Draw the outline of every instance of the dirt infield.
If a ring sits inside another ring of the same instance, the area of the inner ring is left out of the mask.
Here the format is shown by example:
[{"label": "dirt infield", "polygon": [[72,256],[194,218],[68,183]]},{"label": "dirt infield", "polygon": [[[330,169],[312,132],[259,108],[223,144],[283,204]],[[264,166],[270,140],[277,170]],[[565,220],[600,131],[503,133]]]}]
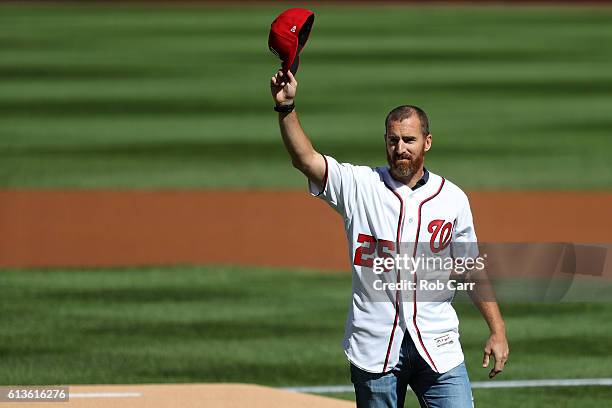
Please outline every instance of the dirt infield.
[{"label": "dirt infield", "polygon": [[[127,191],[5,191],[0,192],[0,267],[169,265],[174,264],[223,264],[302,267],[322,269],[348,269],[347,249],[340,217],[321,201],[301,192]],[[472,192],[470,196],[478,234],[481,241],[510,242],[612,242],[612,194],[577,192]]]},{"label": "dirt infield", "polygon": [[198,407],[213,407],[236,408],[240,407],[263,408],[276,407],[299,408],[315,407],[326,408],[342,408],[353,407],[355,403],[324,397],[304,394],[255,385],[239,384],[161,384],[157,385],[121,385],[69,386],[70,402],[19,403],[0,403],[2,407],[11,408],[24,408],[30,406],[42,406],[49,407],[60,406],[64,408],[104,408],[108,407],[137,408],[179,407],[183,408]]}]

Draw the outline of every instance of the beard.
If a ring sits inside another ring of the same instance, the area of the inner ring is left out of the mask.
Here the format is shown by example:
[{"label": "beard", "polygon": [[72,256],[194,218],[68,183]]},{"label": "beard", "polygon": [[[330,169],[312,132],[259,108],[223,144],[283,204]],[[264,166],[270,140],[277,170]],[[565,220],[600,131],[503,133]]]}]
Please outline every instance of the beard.
[{"label": "beard", "polygon": [[393,174],[399,177],[409,177],[417,173],[423,165],[425,152],[423,147],[423,150],[416,156],[408,158],[408,157],[395,157],[391,158],[388,154],[387,160]]}]

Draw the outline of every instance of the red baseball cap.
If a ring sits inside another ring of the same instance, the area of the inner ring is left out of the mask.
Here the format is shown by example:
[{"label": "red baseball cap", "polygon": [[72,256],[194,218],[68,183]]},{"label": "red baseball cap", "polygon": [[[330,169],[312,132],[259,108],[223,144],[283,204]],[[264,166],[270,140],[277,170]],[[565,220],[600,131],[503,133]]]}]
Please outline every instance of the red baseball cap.
[{"label": "red baseball cap", "polygon": [[310,10],[299,8],[294,8],[286,10],[282,13],[272,22],[268,41],[269,49],[282,60],[282,68],[285,73],[289,70],[294,74],[297,72],[299,64],[299,55],[302,49],[305,45],[309,36],[314,20],[314,13]]}]

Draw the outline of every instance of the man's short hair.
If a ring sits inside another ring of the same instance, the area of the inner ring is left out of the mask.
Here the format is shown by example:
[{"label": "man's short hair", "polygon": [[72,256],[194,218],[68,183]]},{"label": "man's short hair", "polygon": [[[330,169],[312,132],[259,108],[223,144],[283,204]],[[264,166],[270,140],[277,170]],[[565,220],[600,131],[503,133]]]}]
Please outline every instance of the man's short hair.
[{"label": "man's short hair", "polygon": [[421,131],[423,136],[426,136],[430,133],[429,128],[429,121],[426,113],[420,108],[416,106],[412,105],[403,105],[397,107],[390,111],[385,120],[385,132],[391,122],[400,122],[411,117],[416,114],[418,117],[420,124]]}]

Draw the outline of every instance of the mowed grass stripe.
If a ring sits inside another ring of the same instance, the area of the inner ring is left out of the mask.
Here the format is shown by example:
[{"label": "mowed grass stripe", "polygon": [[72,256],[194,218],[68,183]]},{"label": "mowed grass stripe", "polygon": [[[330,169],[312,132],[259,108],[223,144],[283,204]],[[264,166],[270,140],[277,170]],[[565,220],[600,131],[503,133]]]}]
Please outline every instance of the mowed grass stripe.
[{"label": "mowed grass stripe", "polygon": [[[266,48],[269,21],[280,11],[274,7],[221,8],[217,7],[156,7],[2,6],[0,15],[0,85],[4,91],[0,94],[0,187],[55,188],[193,188],[302,188],[305,180],[291,168],[280,142],[267,81],[278,64]],[[319,149],[342,160],[372,165],[383,165],[382,120],[389,109],[403,103],[418,103],[430,113],[435,146],[428,158],[431,169],[447,176],[466,188],[609,189],[612,185],[612,166],[607,157],[611,147],[609,114],[612,92],[612,51],[603,45],[612,40],[612,10],[604,8],[527,7],[317,7],[315,30],[302,59],[299,106],[304,126]]]},{"label": "mowed grass stripe", "polygon": [[[283,386],[344,384],[348,381],[348,367],[341,345],[351,286],[349,273],[325,274],[305,270],[211,267],[4,270],[0,272],[0,326],[0,384],[70,383],[241,382]],[[511,362],[502,377],[507,380],[550,378],[612,378],[611,325],[608,317],[612,309],[611,302],[559,304],[502,304],[512,351]],[[462,343],[471,380],[486,381],[488,370],[480,368],[483,346],[487,336],[486,323],[470,303],[457,303]]]}]

